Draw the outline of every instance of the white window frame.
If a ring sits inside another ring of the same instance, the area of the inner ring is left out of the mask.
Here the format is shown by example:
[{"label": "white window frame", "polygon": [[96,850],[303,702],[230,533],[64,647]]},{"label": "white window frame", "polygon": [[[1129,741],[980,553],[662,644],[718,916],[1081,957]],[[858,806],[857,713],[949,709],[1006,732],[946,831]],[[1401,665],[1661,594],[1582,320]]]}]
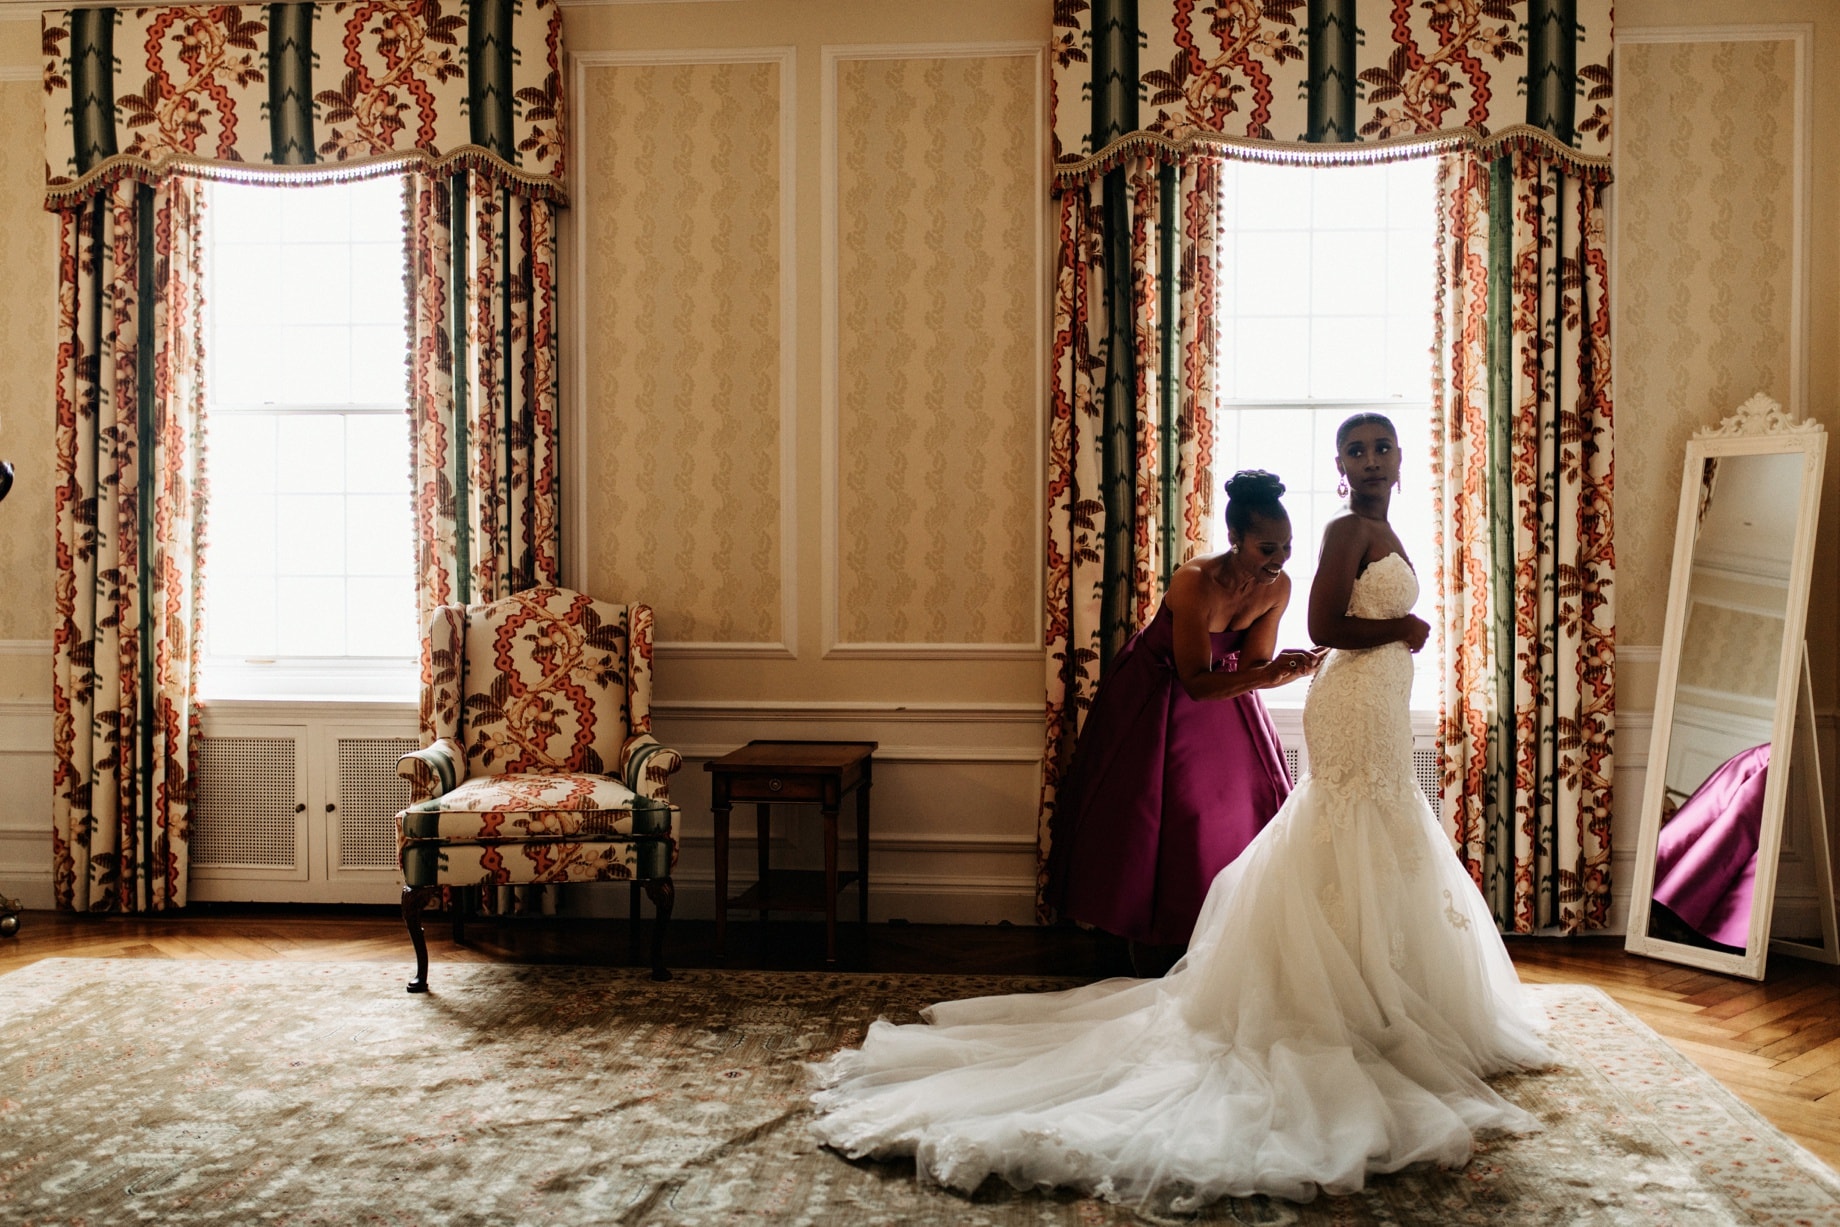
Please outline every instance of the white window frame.
[{"label": "white window frame", "polygon": [[[417,702],[420,688],[419,659],[415,654],[396,656],[250,656],[211,653],[209,625],[209,522],[219,508],[207,504],[206,515],[204,640],[199,660],[201,701],[339,704],[400,704]],[[299,403],[221,401],[209,396],[208,389],[215,380],[215,366],[207,351],[207,431],[211,416],[218,413],[248,417],[337,416],[343,418],[409,413],[409,405],[377,402]],[[207,209],[205,227],[207,312],[216,294],[216,248],[211,211]],[[207,317],[207,346],[215,324]],[[277,191],[301,190],[276,186]]]}]

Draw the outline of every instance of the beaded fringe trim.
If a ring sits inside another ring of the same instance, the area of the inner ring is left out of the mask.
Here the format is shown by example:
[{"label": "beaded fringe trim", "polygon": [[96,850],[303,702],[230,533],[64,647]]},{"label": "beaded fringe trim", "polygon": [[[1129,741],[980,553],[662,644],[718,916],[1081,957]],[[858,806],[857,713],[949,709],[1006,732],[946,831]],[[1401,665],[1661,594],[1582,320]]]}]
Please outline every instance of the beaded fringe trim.
[{"label": "beaded fringe trim", "polygon": [[415,169],[438,177],[462,171],[480,174],[498,185],[530,197],[567,205],[567,192],[558,180],[521,171],[482,146],[466,145],[440,156],[417,150],[335,162],[280,166],[264,163],[231,162],[179,156],[153,162],[130,154],[111,157],[74,180],[51,181],[46,188],[45,208],[56,213],[80,205],[119,181],[128,180],[151,184],[172,173],[221,182],[298,186],[346,182],[381,177]]},{"label": "beaded fringe trim", "polygon": [[1465,150],[1487,159],[1511,152],[1531,153],[1556,163],[1587,181],[1607,183],[1613,178],[1609,157],[1585,154],[1566,145],[1544,129],[1529,125],[1515,125],[1492,135],[1467,127],[1372,142],[1322,143],[1262,140],[1201,131],[1190,127],[1179,128],[1171,135],[1141,130],[1113,140],[1096,154],[1060,164],[1054,172],[1056,192],[1071,190],[1100,177],[1132,157],[1149,157],[1161,163],[1176,162],[1202,154],[1270,164],[1307,165],[1361,165],[1387,163]]}]

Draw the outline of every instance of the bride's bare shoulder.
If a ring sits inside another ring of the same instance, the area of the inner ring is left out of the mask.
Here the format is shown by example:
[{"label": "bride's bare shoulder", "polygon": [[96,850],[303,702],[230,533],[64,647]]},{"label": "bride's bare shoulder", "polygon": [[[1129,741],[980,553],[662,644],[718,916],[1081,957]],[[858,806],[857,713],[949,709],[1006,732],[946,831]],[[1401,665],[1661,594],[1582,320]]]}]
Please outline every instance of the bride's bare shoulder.
[{"label": "bride's bare shoulder", "polygon": [[1350,552],[1364,555],[1370,543],[1372,522],[1349,511],[1343,511],[1331,518],[1325,525],[1322,541],[1322,554],[1327,555],[1333,551],[1339,553]]}]

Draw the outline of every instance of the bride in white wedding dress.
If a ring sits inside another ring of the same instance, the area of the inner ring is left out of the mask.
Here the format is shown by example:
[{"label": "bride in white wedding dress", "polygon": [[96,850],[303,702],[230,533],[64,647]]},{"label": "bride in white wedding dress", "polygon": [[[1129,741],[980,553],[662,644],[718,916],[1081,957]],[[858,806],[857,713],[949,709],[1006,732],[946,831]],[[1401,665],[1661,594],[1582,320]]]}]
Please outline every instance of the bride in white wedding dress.
[{"label": "bride in white wedding dress", "polygon": [[1184,1211],[1221,1197],[1265,1193],[1296,1200],[1360,1189],[1368,1175],[1424,1161],[1461,1166],[1479,1131],[1532,1131],[1538,1122],[1485,1084],[1486,1075],[1550,1064],[1551,1054],[1535,1035],[1546,1023],[1522,989],[1490,916],[1413,778],[1408,703],[1415,652],[1430,628],[1409,614],[1419,585],[1384,516],[1399,464],[1395,431],[1383,417],[1362,414],[1338,431],[1338,463],[1350,485],[1350,512],[1329,526],[1311,606],[1312,636],[1335,646],[1313,680],[1303,715],[1310,769],[1274,820],[1212,884],[1185,957],[1161,980],[1110,980],[1058,993],[984,997],[930,1006],[921,1025],[872,1024],[863,1045],[815,1066],[818,1138],[851,1157],[913,1156],[920,1178],[968,1193],[993,1173],[1017,1187],[1067,1187],[1128,1204]]}]

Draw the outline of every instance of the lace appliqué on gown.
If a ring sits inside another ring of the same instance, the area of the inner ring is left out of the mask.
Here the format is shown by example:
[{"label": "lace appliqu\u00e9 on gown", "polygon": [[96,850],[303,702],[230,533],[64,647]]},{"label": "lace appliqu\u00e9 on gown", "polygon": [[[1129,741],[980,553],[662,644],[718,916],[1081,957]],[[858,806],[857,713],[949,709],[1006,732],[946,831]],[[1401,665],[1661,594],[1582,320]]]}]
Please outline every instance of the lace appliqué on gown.
[{"label": "lace appliqu\u00e9 on gown", "polygon": [[[1329,655],[1312,684],[1303,718],[1311,768],[1277,816],[1211,886],[1186,957],[1162,980],[1111,980],[1059,993],[971,999],[932,1006],[923,1025],[874,1024],[863,1045],[818,1066],[816,1135],[848,1155],[913,1155],[920,1178],[968,1192],[993,1174],[1020,1188],[1061,1186],[1152,1209],[1187,1209],[1224,1196],[1266,1193],[1298,1199],[1359,1189],[1370,1175],[1422,1161],[1462,1164],[1478,1131],[1536,1129],[1534,1119],[1486,1085],[1487,1074],[1545,1064],[1551,1056],[1535,1035],[1544,1020],[1526,1000],[1491,919],[1412,776],[1409,714],[1411,653],[1400,644]],[[1349,612],[1367,617],[1399,617],[1417,598],[1417,580],[1402,558],[1389,555],[1357,577]]]}]

